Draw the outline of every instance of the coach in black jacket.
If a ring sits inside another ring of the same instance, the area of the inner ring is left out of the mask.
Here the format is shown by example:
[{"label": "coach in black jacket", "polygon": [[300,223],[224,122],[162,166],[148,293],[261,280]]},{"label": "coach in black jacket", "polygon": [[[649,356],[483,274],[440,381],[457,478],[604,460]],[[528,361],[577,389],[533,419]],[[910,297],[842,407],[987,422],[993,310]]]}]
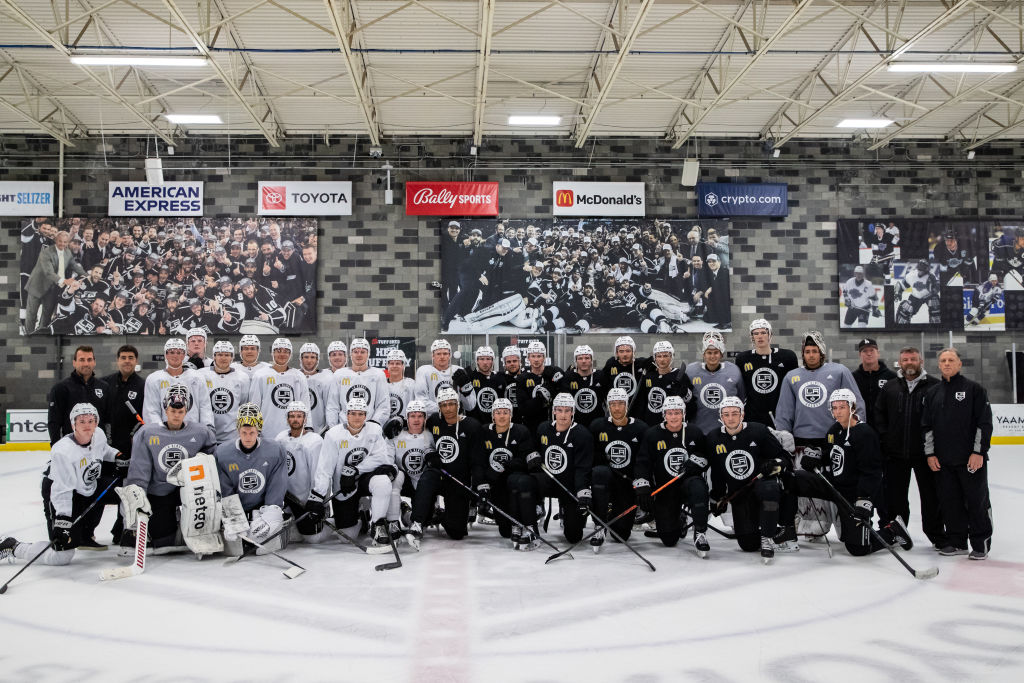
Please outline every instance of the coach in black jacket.
[{"label": "coach in black jacket", "polygon": [[913,347],[905,347],[899,352],[898,363],[900,371],[894,379],[889,379],[879,391],[872,415],[873,425],[880,434],[884,474],[884,500],[878,511],[883,526],[899,516],[908,524],[910,511],[908,495],[912,471],[916,480],[921,502],[922,529],[937,550],[947,545],[940,511],[936,486],[936,474],[929,468],[925,457],[921,420],[924,397],[940,381],[924,372],[920,351]]},{"label": "coach in black jacket", "polygon": [[99,414],[99,424],[101,428],[107,423],[107,384],[94,375],[96,362],[92,346],[81,345],[75,349],[72,363],[74,368],[70,376],[62,380],[52,387],[48,395],[48,429],[51,446],[65,435],[71,433],[70,411],[78,403],[90,403],[95,406]]},{"label": "coach in black jacket", "polygon": [[961,376],[962,362],[956,349],[948,347],[939,353],[939,364],[942,380],[925,395],[922,417],[925,451],[930,469],[937,474],[937,485],[948,543],[940,552],[944,555],[966,555],[968,539],[972,549],[970,559],[985,560],[990,547],[992,530],[987,472],[988,453],[993,426],[991,410],[985,389],[981,385]]}]

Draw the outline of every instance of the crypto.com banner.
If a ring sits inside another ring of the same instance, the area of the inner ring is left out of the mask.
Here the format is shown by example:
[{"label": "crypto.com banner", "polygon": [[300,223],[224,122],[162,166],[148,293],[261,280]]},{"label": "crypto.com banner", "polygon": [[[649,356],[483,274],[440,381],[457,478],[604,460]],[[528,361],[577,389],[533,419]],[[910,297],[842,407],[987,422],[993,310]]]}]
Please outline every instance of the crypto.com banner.
[{"label": "crypto.com banner", "polygon": [[498,216],[498,182],[450,182],[416,181],[406,183],[406,215],[459,216]]},{"label": "crypto.com banner", "polygon": [[645,182],[577,182],[555,181],[553,185],[553,214],[557,216],[645,216]]},{"label": "crypto.com banner", "polygon": [[697,183],[696,190],[698,205],[698,217],[770,216],[784,217],[788,215],[788,185],[784,183]]},{"label": "crypto.com banner", "polygon": [[352,181],[259,181],[258,215],[303,216],[345,216],[352,215]]}]

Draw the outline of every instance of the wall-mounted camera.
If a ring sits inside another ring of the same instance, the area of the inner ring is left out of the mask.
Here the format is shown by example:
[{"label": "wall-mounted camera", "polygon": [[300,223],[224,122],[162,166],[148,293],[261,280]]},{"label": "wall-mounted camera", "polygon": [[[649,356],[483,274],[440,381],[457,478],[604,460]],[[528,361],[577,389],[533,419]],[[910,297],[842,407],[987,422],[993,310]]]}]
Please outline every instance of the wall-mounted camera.
[{"label": "wall-mounted camera", "polygon": [[377,145],[369,147],[369,156],[373,158],[381,158],[383,153],[382,147]]}]

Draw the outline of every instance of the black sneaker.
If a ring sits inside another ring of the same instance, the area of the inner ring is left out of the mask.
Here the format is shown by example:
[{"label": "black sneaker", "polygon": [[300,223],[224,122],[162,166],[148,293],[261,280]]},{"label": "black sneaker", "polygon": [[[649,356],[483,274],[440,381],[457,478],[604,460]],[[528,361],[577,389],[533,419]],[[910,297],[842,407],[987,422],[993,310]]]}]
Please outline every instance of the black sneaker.
[{"label": "black sneaker", "polygon": [[94,551],[104,551],[108,549],[109,546],[98,543],[93,537],[80,541],[76,549]]},{"label": "black sneaker", "polygon": [[961,556],[969,554],[967,548],[959,548],[952,545],[946,545],[939,551],[940,555],[947,556]]},{"label": "black sneaker", "polygon": [[904,521],[901,517],[898,516],[885,527],[891,533],[894,543],[898,543],[901,548],[905,551],[910,551],[914,545],[909,532]]}]

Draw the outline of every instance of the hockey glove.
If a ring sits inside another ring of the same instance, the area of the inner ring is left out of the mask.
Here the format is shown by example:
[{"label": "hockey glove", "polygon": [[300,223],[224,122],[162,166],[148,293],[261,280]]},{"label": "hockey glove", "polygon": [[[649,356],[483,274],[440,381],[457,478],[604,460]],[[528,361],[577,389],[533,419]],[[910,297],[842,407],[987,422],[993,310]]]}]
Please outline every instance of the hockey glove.
[{"label": "hockey glove", "polygon": [[875,306],[872,310],[872,316],[875,317],[881,317],[882,315],[879,309],[879,307]]},{"label": "hockey glove", "polygon": [[533,474],[537,474],[541,472],[543,468],[543,460],[537,452],[533,452],[527,456],[527,468],[529,473]]},{"label": "hockey glove", "polygon": [[652,489],[648,480],[640,478],[633,481],[633,487],[636,494],[638,507],[645,513],[650,511],[652,496],[651,498]]},{"label": "hockey glove", "polygon": [[320,524],[324,520],[326,511],[323,500],[319,496],[315,496],[311,494],[304,506],[304,511],[309,521],[314,524]]},{"label": "hockey glove", "polygon": [[439,454],[434,448],[426,451],[423,457],[424,466],[431,468],[440,468],[441,464],[441,459]]},{"label": "hockey glove", "polygon": [[486,517],[494,517],[492,509],[491,511],[490,498],[490,485],[486,484],[481,484],[476,489],[479,497],[477,505],[479,515]]},{"label": "hockey glove", "polygon": [[782,459],[778,458],[774,458],[761,463],[760,472],[766,478],[778,475],[784,468],[784,463]]},{"label": "hockey glove", "polygon": [[687,477],[701,474],[707,469],[708,465],[707,459],[702,457],[691,454],[683,465],[683,475]]},{"label": "hockey glove", "polygon": [[515,473],[523,473],[527,471],[527,465],[526,460],[521,457],[512,456],[506,464],[505,467],[506,471],[510,474]]},{"label": "hockey glove", "polygon": [[397,469],[391,465],[379,465],[372,473],[372,475],[383,475],[388,477],[390,481],[394,481],[397,475]]},{"label": "hockey glove", "polygon": [[357,486],[356,482],[358,473],[355,467],[345,466],[341,470],[341,474],[339,478],[339,491],[346,494],[355,490]]},{"label": "hockey glove", "polygon": [[472,383],[468,374],[464,369],[459,368],[452,373],[452,382],[455,388],[464,395],[467,395],[472,392]]},{"label": "hockey glove", "polygon": [[723,500],[712,497],[709,501],[709,513],[717,517],[722,515],[726,510],[729,504]]},{"label": "hockey glove", "polygon": [[121,452],[118,452],[115,457],[114,463],[115,467],[116,476],[123,479],[127,477],[130,461],[130,454],[125,454]]},{"label": "hockey glove", "polygon": [[873,504],[870,500],[864,499],[858,499],[853,507],[853,511],[859,523],[865,523],[870,525],[873,514]]},{"label": "hockey glove", "polygon": [[820,469],[823,465],[823,461],[820,450],[817,449],[805,448],[800,458],[800,465],[802,469],[809,472],[813,472]]},{"label": "hockey glove", "polygon": [[70,517],[62,515],[57,515],[54,519],[53,524],[52,539],[54,549],[58,551],[70,550],[74,547],[71,530],[72,522]]},{"label": "hockey glove", "polygon": [[585,489],[577,492],[578,509],[580,516],[585,518],[590,513],[591,495],[591,489]]},{"label": "hockey glove", "polygon": [[405,427],[405,420],[400,416],[396,416],[387,420],[382,427],[383,436],[387,439],[394,439]]}]

